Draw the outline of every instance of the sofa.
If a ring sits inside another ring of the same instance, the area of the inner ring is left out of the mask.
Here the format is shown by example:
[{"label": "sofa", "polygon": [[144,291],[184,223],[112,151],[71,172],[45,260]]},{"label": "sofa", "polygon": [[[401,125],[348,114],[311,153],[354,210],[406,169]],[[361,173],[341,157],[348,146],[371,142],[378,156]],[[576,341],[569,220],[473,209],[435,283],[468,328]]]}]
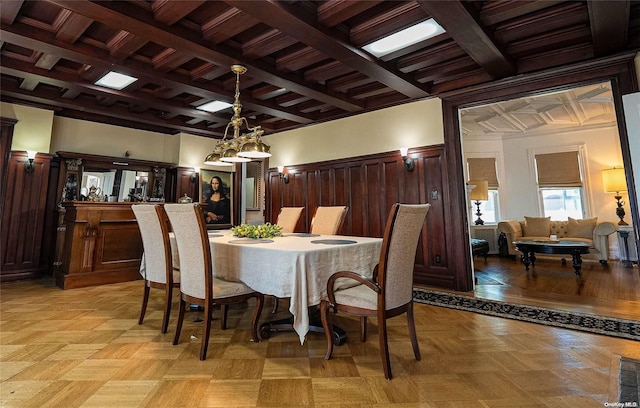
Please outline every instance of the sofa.
[{"label": "sofa", "polygon": [[580,220],[569,217],[568,221],[551,221],[549,217],[525,217],[525,220],[505,220],[498,223],[498,230],[505,234],[508,247],[508,254],[514,256],[519,254],[512,242],[520,240],[549,240],[551,235],[556,235],[559,241],[574,241],[587,243],[590,245],[589,254],[583,255],[583,259],[597,259],[602,265],[606,264],[609,258],[609,247],[608,236],[618,230],[612,222],[598,222],[596,218]]}]

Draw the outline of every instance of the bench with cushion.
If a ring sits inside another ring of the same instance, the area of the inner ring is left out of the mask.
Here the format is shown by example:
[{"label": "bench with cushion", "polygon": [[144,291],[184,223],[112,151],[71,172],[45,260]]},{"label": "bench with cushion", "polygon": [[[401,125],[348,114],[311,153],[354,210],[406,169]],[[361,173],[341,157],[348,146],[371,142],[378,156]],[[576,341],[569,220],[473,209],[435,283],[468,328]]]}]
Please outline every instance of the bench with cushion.
[{"label": "bench with cushion", "polygon": [[486,262],[487,258],[487,255],[489,251],[489,242],[483,239],[471,238],[472,255],[475,256],[475,255],[484,256]]},{"label": "bench with cushion", "polygon": [[509,255],[515,255],[519,254],[512,242],[520,240],[548,240],[551,235],[556,235],[559,241],[568,241],[583,242],[590,245],[589,254],[585,254],[582,258],[599,260],[603,264],[607,263],[609,256],[609,247],[608,236],[616,231],[616,226],[610,222],[598,222],[596,218],[580,220],[569,217],[568,221],[551,221],[549,217],[525,217],[525,220],[507,220],[499,222],[498,229],[506,235]]}]

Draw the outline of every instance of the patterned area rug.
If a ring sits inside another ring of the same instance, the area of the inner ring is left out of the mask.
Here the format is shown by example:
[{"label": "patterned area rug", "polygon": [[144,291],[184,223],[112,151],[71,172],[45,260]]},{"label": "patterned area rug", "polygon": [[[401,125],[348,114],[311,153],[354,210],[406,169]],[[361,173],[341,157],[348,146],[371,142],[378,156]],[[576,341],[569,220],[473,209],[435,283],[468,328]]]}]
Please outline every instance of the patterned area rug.
[{"label": "patterned area rug", "polygon": [[640,403],[640,393],[639,389],[640,377],[640,360],[633,359],[625,357],[621,357],[620,363],[619,386],[619,402],[625,404],[621,406],[638,407]]},{"label": "patterned area rug", "polygon": [[467,296],[418,288],[414,288],[414,301],[420,303],[490,315],[500,317],[583,331],[628,339],[640,340],[640,321],[629,320],[571,312],[567,312],[551,309],[531,306],[514,304],[498,301],[474,298]]}]

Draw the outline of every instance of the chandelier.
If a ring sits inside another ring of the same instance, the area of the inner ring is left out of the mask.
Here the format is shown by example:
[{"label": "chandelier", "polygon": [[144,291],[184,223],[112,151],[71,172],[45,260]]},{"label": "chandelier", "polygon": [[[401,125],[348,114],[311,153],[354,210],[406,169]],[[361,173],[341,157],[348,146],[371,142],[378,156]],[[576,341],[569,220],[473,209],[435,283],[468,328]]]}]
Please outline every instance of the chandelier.
[{"label": "chandelier", "polygon": [[[239,77],[247,71],[246,67],[239,65],[231,65],[231,71],[236,74],[235,96],[233,106],[233,110],[234,114],[225,129],[224,135],[222,139],[218,141],[214,147],[213,152],[206,156],[204,163],[209,165],[228,166],[232,165],[237,162],[248,162],[252,160],[271,156],[270,147],[266,144],[262,142],[260,138],[264,132],[260,126],[250,128],[245,118],[240,116],[242,106],[239,100]],[[240,129],[244,122],[247,129],[247,133],[240,134]],[[233,137],[228,137],[230,127],[233,127]]]}]

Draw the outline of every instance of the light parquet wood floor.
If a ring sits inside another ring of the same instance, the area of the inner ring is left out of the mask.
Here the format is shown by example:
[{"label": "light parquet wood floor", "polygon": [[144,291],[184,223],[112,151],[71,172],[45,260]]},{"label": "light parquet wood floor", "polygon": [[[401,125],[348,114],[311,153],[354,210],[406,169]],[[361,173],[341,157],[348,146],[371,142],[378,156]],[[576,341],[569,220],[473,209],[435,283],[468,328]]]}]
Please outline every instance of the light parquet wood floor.
[{"label": "light parquet wood floor", "polygon": [[[374,318],[370,322],[368,342],[359,342],[358,321],[338,314],[336,322],[348,331],[348,343],[335,349],[333,360],[324,361],[324,335],[312,332],[302,346],[294,333],[279,333],[257,344],[250,341],[250,304],[230,307],[229,329],[221,332],[216,311],[207,361],[198,361],[201,324],[193,321],[200,312],[188,312],[179,346],[171,344],[175,322],[175,306],[168,334],[159,334],[162,315],[160,291],[153,290],[144,324],[137,325],[143,281],[61,291],[48,279],[34,281],[2,284],[0,295],[0,407],[128,408],[141,407],[339,407],[346,408],[365,407],[494,408],[517,407],[602,407],[605,402],[617,402],[619,356],[640,358],[638,342],[419,304],[414,305],[423,361],[414,361],[404,316],[388,320],[393,381],[385,381],[380,359]],[[268,303],[263,314],[263,320],[271,317]]]}]

